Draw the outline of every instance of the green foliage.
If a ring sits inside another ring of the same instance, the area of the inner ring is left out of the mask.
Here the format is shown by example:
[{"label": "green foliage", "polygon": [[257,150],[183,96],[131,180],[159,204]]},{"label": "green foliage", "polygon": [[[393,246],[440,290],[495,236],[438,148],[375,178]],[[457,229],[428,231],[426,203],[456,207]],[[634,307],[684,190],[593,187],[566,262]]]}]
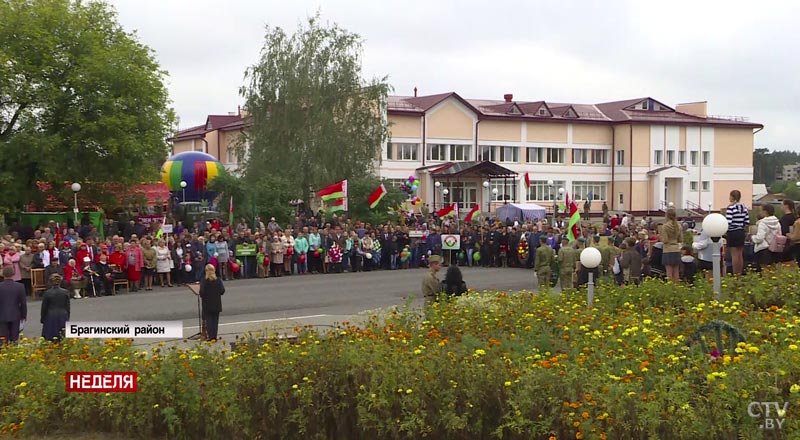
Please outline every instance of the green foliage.
[{"label": "green foliage", "polygon": [[335,25],[322,25],[319,16],[313,16],[290,37],[282,28],[268,27],[260,61],[246,71],[247,85],[240,91],[246,99],[247,109],[253,120],[253,128],[249,135],[250,154],[246,164],[246,177],[257,180],[263,175],[279,175],[305,200],[309,200],[311,192],[346,178],[350,179],[371,174],[374,162],[379,156],[380,147],[387,137],[387,124],[381,110],[390,89],[385,78],[366,80],[362,78],[361,57],[361,38]]},{"label": "green foliage", "polygon": [[754,170],[754,183],[763,183],[771,186],[776,180],[777,173],[781,171],[783,166],[800,163],[800,153],[793,151],[771,151],[765,148],[759,148],[754,150],[754,158],[753,162]]},{"label": "green foliage", "polygon": [[[592,309],[586,307],[586,292],[545,295],[529,293],[477,292],[436,303],[423,314],[407,306],[371,315],[357,326],[346,323],[322,336],[310,329],[301,330],[296,341],[263,340],[264,334],[238,340],[235,352],[204,344],[188,349],[133,346],[127,341],[100,342],[69,339],[58,345],[36,342],[7,346],[0,354],[0,430],[27,436],[52,431],[54,419],[64,431],[91,431],[145,438],[380,439],[430,438],[435,439],[627,439],[764,438],[758,421],[747,414],[750,401],[789,402],[790,409],[800,405],[800,337],[800,271],[780,268],[775,272],[724,279],[725,301],[716,302],[709,283],[698,280],[694,286],[655,280],[621,288],[600,282]],[[62,376],[66,371],[137,371],[140,379],[138,393],[66,393]],[[781,435],[796,439],[800,432],[790,413]]]},{"label": "green foliage", "polygon": [[[383,180],[373,177],[363,177],[349,180],[348,181],[348,217],[365,221],[374,224],[385,223],[389,217],[387,212],[389,208],[401,203],[406,200],[406,194],[402,193],[399,189],[393,187],[387,180]],[[368,197],[382,182],[388,192],[375,209],[370,209],[368,201]]]},{"label": "green foliage", "polygon": [[32,200],[41,201],[44,197],[35,186],[36,181],[51,182],[58,196],[64,181],[99,181],[134,182],[156,177],[158,166],[169,151],[165,141],[175,117],[168,107],[168,93],[164,83],[165,72],[158,66],[151,49],[138,42],[135,35],[124,31],[118,22],[115,11],[105,3],[95,1],[79,2],[68,0],[7,0],[0,3],[0,205],[7,208],[19,207]]},{"label": "green foliage", "polygon": [[297,192],[283,176],[270,174],[260,175],[244,178],[236,176],[228,172],[224,171],[209,184],[209,190],[219,192],[220,206],[228,206],[227,202],[233,195],[234,203],[234,214],[236,221],[241,218],[247,219],[248,223],[252,222],[255,214],[264,218],[275,217],[282,225],[292,220],[294,216],[294,208],[287,203],[296,196]]}]

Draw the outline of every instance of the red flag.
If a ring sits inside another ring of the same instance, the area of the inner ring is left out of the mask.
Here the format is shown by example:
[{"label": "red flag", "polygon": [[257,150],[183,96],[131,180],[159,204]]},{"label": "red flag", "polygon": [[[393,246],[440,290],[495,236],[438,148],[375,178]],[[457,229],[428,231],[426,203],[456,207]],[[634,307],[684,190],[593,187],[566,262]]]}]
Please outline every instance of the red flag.
[{"label": "red flag", "polygon": [[384,185],[382,183],[377,189],[370,194],[368,201],[370,208],[373,209],[377,206],[381,199],[386,195],[387,191]]},{"label": "red flag", "polygon": [[580,228],[579,224],[580,220],[580,215],[578,211],[578,207],[574,200],[569,200],[568,192],[566,198],[568,202],[569,218],[568,237],[571,241],[579,238],[580,234]]},{"label": "red flag", "polygon": [[526,172],[524,177],[526,188],[529,188],[530,186],[530,179],[529,174],[530,173]]}]

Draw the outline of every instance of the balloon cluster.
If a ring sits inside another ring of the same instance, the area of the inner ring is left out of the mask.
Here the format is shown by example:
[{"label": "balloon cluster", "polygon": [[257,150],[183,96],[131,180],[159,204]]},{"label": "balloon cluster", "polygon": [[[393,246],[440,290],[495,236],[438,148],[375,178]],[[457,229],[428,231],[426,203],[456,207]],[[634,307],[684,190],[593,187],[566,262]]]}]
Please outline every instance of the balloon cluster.
[{"label": "balloon cluster", "polygon": [[409,200],[412,206],[416,206],[422,203],[421,197],[415,196],[419,189],[419,179],[418,181],[414,175],[408,177],[408,179],[400,185],[400,189],[407,194]]},{"label": "balloon cluster", "polygon": [[409,247],[406,246],[406,247],[400,252],[401,262],[405,263],[411,255]]}]

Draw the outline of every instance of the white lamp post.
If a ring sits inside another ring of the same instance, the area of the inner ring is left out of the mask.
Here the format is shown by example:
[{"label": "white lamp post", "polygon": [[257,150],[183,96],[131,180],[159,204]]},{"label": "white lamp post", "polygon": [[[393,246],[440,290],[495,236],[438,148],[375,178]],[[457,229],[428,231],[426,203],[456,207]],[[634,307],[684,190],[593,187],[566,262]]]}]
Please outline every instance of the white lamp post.
[{"label": "white lamp post", "polygon": [[[562,187],[561,186],[558,190],[558,201],[560,201],[561,200],[565,193],[565,189]],[[554,211],[557,210],[557,202],[554,202]]]},{"label": "white lamp post", "polygon": [[449,194],[449,190],[446,188],[445,187],[442,191],[443,197],[443,207],[447,202],[447,197]]},{"label": "white lamp post", "polygon": [[181,201],[186,202],[185,197],[185,190],[187,186],[187,182],[186,181],[182,181],[181,180],[180,185],[182,189],[183,199],[183,200]]},{"label": "white lamp post", "polygon": [[596,269],[601,262],[602,257],[600,252],[597,248],[591,247],[587,247],[580,253],[580,262],[588,271],[588,288],[587,299],[588,307],[592,307],[594,298],[594,274],[593,270]]},{"label": "white lamp post", "polygon": [[720,245],[719,240],[728,231],[728,223],[726,217],[718,213],[711,213],[704,218],[702,225],[703,231],[709,236],[712,241],[712,267],[714,275],[713,286],[714,291],[718,300],[721,299],[721,264]]},{"label": "white lamp post", "polygon": [[554,195],[554,182],[551,178],[547,182],[548,187],[549,195],[553,201],[553,219],[552,223],[553,227],[555,225],[557,206]]},{"label": "white lamp post", "polygon": [[74,206],[73,210],[74,214],[74,226],[77,227],[78,223],[78,215],[79,211],[77,199],[77,195],[81,190],[81,186],[79,182],[75,182],[71,185],[71,189],[74,194]]},{"label": "white lamp post", "polygon": [[441,182],[437,181],[433,183],[435,188],[433,195],[434,200],[433,201],[433,206],[434,212],[437,208],[436,207],[436,192],[439,191],[440,191],[441,186]]},{"label": "white lamp post", "polygon": [[487,212],[486,210],[487,216],[488,216],[491,210],[491,201],[489,195],[488,196],[489,192],[490,183],[488,180],[483,182],[484,194],[486,198],[487,206]]},{"label": "white lamp post", "polygon": [[706,212],[711,213],[712,211],[712,202],[709,202],[708,205],[708,211]]}]

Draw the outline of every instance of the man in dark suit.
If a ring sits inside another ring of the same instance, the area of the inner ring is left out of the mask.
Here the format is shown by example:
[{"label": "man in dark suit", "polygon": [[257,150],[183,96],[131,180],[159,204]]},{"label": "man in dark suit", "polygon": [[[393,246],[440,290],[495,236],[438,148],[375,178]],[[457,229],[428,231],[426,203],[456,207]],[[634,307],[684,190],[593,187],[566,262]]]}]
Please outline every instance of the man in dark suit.
[{"label": "man in dark suit", "polygon": [[384,226],[383,231],[378,238],[381,248],[381,267],[387,270],[391,268],[391,257],[394,251],[393,246],[393,236],[390,232],[388,226]]},{"label": "man in dark suit", "polygon": [[0,344],[5,344],[18,341],[20,322],[26,320],[27,316],[27,306],[25,289],[23,285],[12,280],[14,273],[14,267],[9,265],[2,268],[2,274],[3,280],[0,284]]}]

